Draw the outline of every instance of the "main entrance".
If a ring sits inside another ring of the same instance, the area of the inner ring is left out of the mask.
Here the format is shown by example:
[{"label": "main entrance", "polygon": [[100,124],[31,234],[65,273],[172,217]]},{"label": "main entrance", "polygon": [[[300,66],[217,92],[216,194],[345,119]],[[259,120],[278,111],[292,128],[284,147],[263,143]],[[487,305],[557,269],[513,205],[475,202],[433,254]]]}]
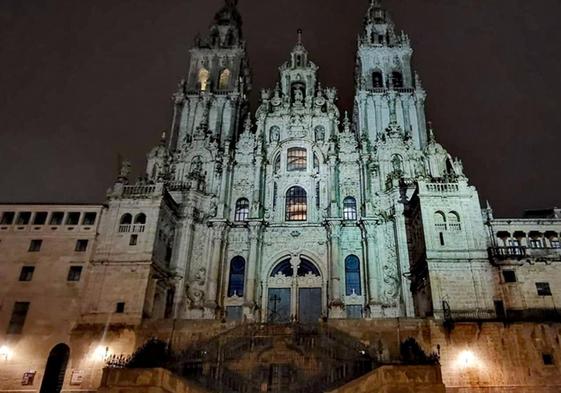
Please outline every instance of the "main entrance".
[{"label": "main entrance", "polygon": [[318,322],[322,315],[322,277],[317,267],[310,261],[302,257],[293,257],[282,261],[275,266],[268,280],[267,301],[267,321],[271,323],[288,323],[296,320],[301,323],[313,323]]}]

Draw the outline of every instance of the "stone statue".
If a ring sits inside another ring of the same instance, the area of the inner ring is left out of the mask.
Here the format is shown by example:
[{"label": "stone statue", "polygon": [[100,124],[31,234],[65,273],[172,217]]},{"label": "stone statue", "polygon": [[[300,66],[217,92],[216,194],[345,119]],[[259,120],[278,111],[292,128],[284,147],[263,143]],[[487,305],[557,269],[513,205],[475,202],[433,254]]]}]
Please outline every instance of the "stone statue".
[{"label": "stone statue", "polygon": [[187,301],[190,309],[203,309],[204,299],[205,294],[204,291],[204,286],[206,279],[206,270],[204,267],[200,267],[194,278],[191,282],[186,285],[186,289]]},{"label": "stone statue", "polygon": [[280,139],[280,128],[277,126],[272,126],[270,132],[270,138],[271,142],[278,142]]},{"label": "stone statue", "polygon": [[130,161],[126,160],[122,160],[120,167],[119,173],[119,177],[122,178],[128,178],[131,173],[132,169],[132,165]]}]

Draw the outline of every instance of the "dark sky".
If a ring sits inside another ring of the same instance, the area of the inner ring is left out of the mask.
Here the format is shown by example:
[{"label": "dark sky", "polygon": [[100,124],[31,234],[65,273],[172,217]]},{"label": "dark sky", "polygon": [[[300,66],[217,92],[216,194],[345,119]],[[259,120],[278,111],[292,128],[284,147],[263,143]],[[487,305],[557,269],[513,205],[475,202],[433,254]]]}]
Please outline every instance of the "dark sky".
[{"label": "dark sky", "polygon": [[[205,32],[223,0],[0,0],[0,202],[101,202],[116,173],[118,152],[132,160],[138,174],[143,169],[145,153],[158,141],[161,131],[169,127],[171,95],[186,71],[189,49],[197,32]],[[410,35],[415,51],[414,63],[429,94],[428,116],[434,123],[439,141],[455,156],[463,158],[467,174],[484,199],[489,199],[498,216],[519,215],[524,208],[561,206],[558,155],[561,138],[561,58],[561,0],[385,0],[398,25]],[[304,42],[314,62],[319,65],[322,84],[339,88],[342,108],[351,108],[356,40],[368,0],[239,0],[254,78],[254,95],[262,88],[274,86],[278,68],[294,45],[296,28],[304,28]]]}]

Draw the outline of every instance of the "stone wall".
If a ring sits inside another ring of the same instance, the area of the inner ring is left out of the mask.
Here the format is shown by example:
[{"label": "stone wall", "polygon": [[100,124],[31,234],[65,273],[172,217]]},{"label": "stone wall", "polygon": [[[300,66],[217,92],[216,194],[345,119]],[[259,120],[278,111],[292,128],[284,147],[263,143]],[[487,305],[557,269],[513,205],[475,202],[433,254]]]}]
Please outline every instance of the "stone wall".
[{"label": "stone wall", "polygon": [[445,393],[445,388],[442,382],[442,377],[438,366],[421,366],[392,365],[381,367],[362,377],[350,383],[329,392],[330,393],[393,393],[397,392],[402,393]]},{"label": "stone wall", "polygon": [[101,386],[97,393],[208,393],[208,391],[198,386],[196,386],[176,376],[167,370],[161,369],[104,369]]}]

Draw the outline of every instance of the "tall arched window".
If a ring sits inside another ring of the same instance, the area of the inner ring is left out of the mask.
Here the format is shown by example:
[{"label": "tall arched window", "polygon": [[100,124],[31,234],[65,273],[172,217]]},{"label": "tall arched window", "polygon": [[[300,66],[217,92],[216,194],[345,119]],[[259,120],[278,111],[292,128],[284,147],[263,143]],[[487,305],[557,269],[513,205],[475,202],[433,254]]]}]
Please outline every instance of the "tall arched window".
[{"label": "tall arched window", "polygon": [[404,84],[403,83],[403,77],[402,73],[398,71],[394,71],[393,73],[392,71],[392,83],[394,88],[402,88]]},{"label": "tall arched window", "polygon": [[135,224],[146,224],[146,216],[144,213],[140,213],[136,215],[134,221]]},{"label": "tall arched window", "polygon": [[303,148],[296,147],[288,149],[287,158],[287,171],[307,171],[307,149]]},{"label": "tall arched window", "polygon": [[444,213],[440,211],[436,211],[434,215],[434,221],[436,229],[440,231],[443,231],[447,229],[446,221],[446,217]]},{"label": "tall arched window", "polygon": [[246,221],[249,217],[249,203],[248,199],[244,198],[240,198],[236,203],[235,212],[235,221],[241,222],[242,221]]},{"label": "tall arched window", "polygon": [[448,215],[448,228],[453,231],[459,231],[461,230],[461,226],[460,217],[458,213],[454,211],[450,211]]},{"label": "tall arched window", "polygon": [[132,224],[132,215],[128,213],[126,213],[121,217],[120,222],[121,225],[128,225]]},{"label": "tall arched window", "polygon": [[343,219],[346,220],[356,220],[357,218],[357,210],[356,199],[353,197],[348,197],[344,199],[343,206]]},{"label": "tall arched window", "polygon": [[383,75],[381,71],[377,70],[375,70],[372,74],[372,84],[373,88],[383,88],[384,86]]},{"label": "tall arched window", "polygon": [[307,221],[307,194],[305,190],[301,187],[296,186],[289,189],[286,194],[286,221]]},{"label": "tall arched window", "polygon": [[204,68],[200,68],[198,76],[198,80],[201,92],[202,91],[206,91],[208,88],[209,77],[210,75],[208,70]]},{"label": "tall arched window", "polygon": [[360,263],[358,258],[354,255],[349,255],[345,260],[345,277],[346,295],[348,296],[355,295],[361,295]]},{"label": "tall arched window", "polygon": [[230,82],[231,73],[229,69],[225,69],[220,73],[219,82],[219,89],[223,90],[229,88]]},{"label": "tall arched window", "polygon": [[245,272],[245,261],[243,257],[237,256],[231,260],[230,267],[229,277],[228,292],[228,297],[237,296],[242,297],[244,294]]}]

